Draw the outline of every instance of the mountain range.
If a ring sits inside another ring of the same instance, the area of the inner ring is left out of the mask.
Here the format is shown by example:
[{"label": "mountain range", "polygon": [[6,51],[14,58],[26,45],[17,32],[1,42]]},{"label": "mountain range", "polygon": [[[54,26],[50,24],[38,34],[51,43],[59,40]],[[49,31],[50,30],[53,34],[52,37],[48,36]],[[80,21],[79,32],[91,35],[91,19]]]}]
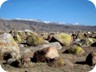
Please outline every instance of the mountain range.
[{"label": "mountain range", "polygon": [[23,30],[27,29],[38,32],[43,32],[41,31],[45,32],[43,31],[48,32],[66,32],[81,31],[96,31],[96,26],[85,26],[81,25],[71,24],[63,23],[65,24],[61,23],[57,23],[48,21],[42,21],[33,19],[35,20],[33,20],[29,19],[31,20],[25,19],[0,19],[0,31],[4,31],[17,30]]}]

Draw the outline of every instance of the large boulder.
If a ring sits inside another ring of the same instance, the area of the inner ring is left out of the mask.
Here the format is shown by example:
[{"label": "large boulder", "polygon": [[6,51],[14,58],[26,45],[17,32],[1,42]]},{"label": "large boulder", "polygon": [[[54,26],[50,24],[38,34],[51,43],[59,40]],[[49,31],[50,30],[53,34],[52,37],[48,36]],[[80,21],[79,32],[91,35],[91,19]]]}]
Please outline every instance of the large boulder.
[{"label": "large boulder", "polygon": [[87,64],[93,66],[91,65],[96,65],[96,52],[92,52],[87,56],[86,61]]},{"label": "large boulder", "polygon": [[58,41],[61,45],[65,46],[69,46],[72,42],[72,38],[70,34],[63,33],[59,33],[54,35],[53,36],[50,41],[50,42],[54,42]]},{"label": "large boulder", "polygon": [[36,62],[41,62],[51,59],[55,59],[53,58],[59,57],[59,55],[57,49],[54,47],[46,47],[48,48],[44,48],[35,52],[33,56],[33,58],[34,58]]},{"label": "large boulder", "polygon": [[26,43],[31,46],[35,46],[40,45],[44,43],[44,39],[36,34],[34,33],[32,33],[30,37],[29,35],[27,38]]},{"label": "large boulder", "polygon": [[1,35],[0,36],[0,58],[3,59],[5,55],[9,56],[10,54],[12,59],[13,58],[18,59],[20,56],[20,50],[18,46],[18,45],[10,34],[6,33],[5,33]]},{"label": "large boulder", "polygon": [[46,58],[53,59],[56,57],[59,57],[58,50],[57,51],[56,47],[50,47],[46,49],[48,50],[47,51],[45,55]]},{"label": "large boulder", "polygon": [[72,46],[72,47],[65,51],[72,54],[75,54],[80,55],[85,53],[85,50],[79,46],[75,45]]}]

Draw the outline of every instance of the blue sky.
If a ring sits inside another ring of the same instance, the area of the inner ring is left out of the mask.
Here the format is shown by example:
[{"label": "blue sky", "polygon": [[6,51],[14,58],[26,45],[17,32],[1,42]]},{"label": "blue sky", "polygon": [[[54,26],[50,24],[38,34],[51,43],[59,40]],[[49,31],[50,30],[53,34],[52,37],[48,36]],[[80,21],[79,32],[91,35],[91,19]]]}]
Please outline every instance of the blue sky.
[{"label": "blue sky", "polygon": [[8,1],[4,3],[0,9],[0,18],[6,18],[13,19],[17,18],[30,19],[38,19],[44,21],[60,22],[69,23],[79,23],[83,25],[95,25],[96,27],[96,9],[94,5],[90,2],[87,0],[8,0]]}]

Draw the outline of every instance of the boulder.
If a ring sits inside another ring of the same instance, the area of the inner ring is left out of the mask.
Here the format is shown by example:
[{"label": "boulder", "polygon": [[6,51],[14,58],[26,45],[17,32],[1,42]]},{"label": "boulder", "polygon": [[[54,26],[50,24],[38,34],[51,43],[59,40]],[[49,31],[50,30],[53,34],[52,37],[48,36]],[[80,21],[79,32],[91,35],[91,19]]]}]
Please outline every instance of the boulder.
[{"label": "boulder", "polygon": [[56,47],[49,47],[48,46],[47,51],[45,55],[46,58],[53,59],[56,57],[59,57],[58,50],[57,51]]},{"label": "boulder", "polygon": [[66,59],[64,59],[65,64],[63,65],[70,67],[74,67],[74,65],[70,60]]},{"label": "boulder", "polygon": [[96,42],[92,44],[91,45],[91,46],[96,47]]},{"label": "boulder", "polygon": [[85,50],[79,46],[75,45],[74,45],[66,51],[68,52],[68,53],[80,55],[85,53]]},{"label": "boulder", "polygon": [[71,35],[64,33],[60,33],[53,35],[53,36],[50,41],[51,42],[56,42],[56,41],[60,43],[60,44],[64,46],[68,46],[72,43],[72,39]]},{"label": "boulder", "polygon": [[58,49],[62,49],[62,47],[59,42],[51,42],[51,43],[40,45],[40,48],[43,48],[41,49],[45,48],[54,46],[54,47]]},{"label": "boulder", "polygon": [[5,33],[1,35],[0,36],[0,58],[3,59],[4,55],[8,54],[13,55],[11,57],[15,59],[18,59],[20,56],[20,47],[19,49],[18,45],[10,34],[6,33]]},{"label": "boulder", "polygon": [[33,32],[31,30],[25,29],[24,31],[27,36],[30,36]]},{"label": "boulder", "polygon": [[49,65],[47,66],[54,67],[63,67],[65,63],[64,59],[59,57],[52,59],[51,61],[47,63]]},{"label": "boulder", "polygon": [[16,34],[18,35],[14,35],[13,37],[16,42],[21,43],[22,43],[22,39],[21,39],[20,35]]},{"label": "boulder", "polygon": [[[21,52],[21,57],[20,58],[13,61],[9,60],[8,59],[7,63],[14,67],[21,67],[19,68],[23,67],[25,68],[26,67],[30,67],[31,65],[31,59],[33,55],[33,51],[30,49],[23,49]],[[11,61],[11,62],[10,63],[10,61]]]},{"label": "boulder", "polygon": [[36,34],[32,33],[32,35],[27,37],[26,43],[31,46],[35,46],[40,45],[44,43],[44,39]]},{"label": "boulder", "polygon": [[34,53],[34,51],[29,48],[30,49],[23,49],[21,52],[21,58],[24,58],[22,59],[27,58],[32,58]]},{"label": "boulder", "polygon": [[48,39],[48,33],[43,33],[39,35],[42,36],[43,39],[46,40]]},{"label": "boulder", "polygon": [[92,52],[87,56],[86,61],[86,62],[88,65],[92,65],[91,66],[96,64],[96,52]]},{"label": "boulder", "polygon": [[79,44],[80,40],[81,39],[78,38],[74,39],[73,44]]},{"label": "boulder", "polygon": [[26,37],[26,35],[24,31],[18,30],[20,31],[10,31],[10,33],[13,37],[18,43],[25,43]]},{"label": "boulder", "polygon": [[80,41],[80,46],[84,47],[88,47],[92,45],[91,44],[95,43],[94,42],[92,38],[85,38]]},{"label": "boulder", "polygon": [[93,33],[91,36],[92,38],[96,38],[96,33]]},{"label": "boulder", "polygon": [[92,45],[95,41],[95,39],[91,38],[86,38],[82,39],[74,39],[76,40],[72,43],[83,47],[87,47],[91,46],[91,43]]},{"label": "boulder", "polygon": [[36,61],[37,62],[42,62],[47,60],[48,59],[53,59],[57,57],[59,57],[59,55],[57,49],[54,47],[46,47],[48,48],[44,48],[35,52],[33,56],[33,57]]},{"label": "boulder", "polygon": [[24,31],[18,31],[18,34],[17,34],[21,39],[21,43],[25,43],[26,37],[27,37]]},{"label": "boulder", "polygon": [[77,38],[81,39],[85,38],[84,33],[78,33],[77,36]]}]

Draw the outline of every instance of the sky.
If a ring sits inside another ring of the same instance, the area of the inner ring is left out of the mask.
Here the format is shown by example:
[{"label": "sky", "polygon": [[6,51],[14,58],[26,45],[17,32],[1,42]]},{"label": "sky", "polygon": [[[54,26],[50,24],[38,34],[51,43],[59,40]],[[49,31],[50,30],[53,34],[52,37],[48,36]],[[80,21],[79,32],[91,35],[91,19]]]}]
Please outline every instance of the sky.
[{"label": "sky", "polygon": [[86,0],[8,0],[8,1],[4,3],[0,9],[0,18],[11,19],[21,18],[22,19],[35,19],[43,21],[59,22],[66,23],[78,24],[85,25],[90,25],[94,26],[95,25],[96,27],[96,9],[95,7],[90,1]]}]

